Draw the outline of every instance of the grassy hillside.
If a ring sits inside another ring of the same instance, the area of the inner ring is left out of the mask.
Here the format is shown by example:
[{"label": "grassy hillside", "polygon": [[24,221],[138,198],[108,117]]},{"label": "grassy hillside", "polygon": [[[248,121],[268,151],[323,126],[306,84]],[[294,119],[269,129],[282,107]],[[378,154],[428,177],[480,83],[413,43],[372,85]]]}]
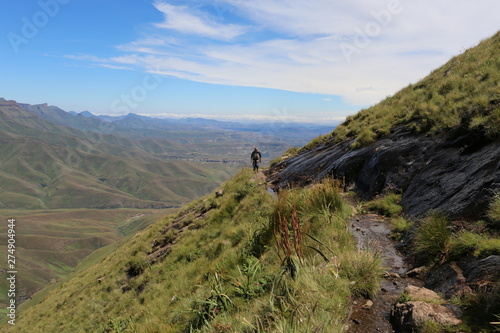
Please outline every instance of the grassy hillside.
[{"label": "grassy hillside", "polygon": [[[105,210],[79,209],[77,210],[0,210],[0,217],[3,222],[14,217],[17,221],[16,228],[16,253],[19,259],[17,263],[18,277],[17,285],[18,301],[25,300],[35,292],[71,273],[80,262],[94,251],[113,243],[144,228],[169,212],[165,210],[145,210],[127,209]],[[5,272],[0,272],[0,303],[3,309],[7,301]],[[7,254],[7,237],[0,237],[0,251]],[[7,235],[7,224],[1,223],[0,228],[0,234]]]},{"label": "grassy hillside", "polygon": [[393,96],[387,98],[378,104],[347,118],[345,122],[338,126],[332,134],[336,142],[348,139],[355,139],[351,148],[359,148],[387,135],[395,126],[404,126],[416,133],[443,133],[455,128],[464,131],[474,131],[490,140],[500,138],[500,56],[498,51],[500,47],[500,31],[498,33],[474,47],[457,56],[422,80],[403,89]]},{"label": "grassy hillside", "polygon": [[210,332],[340,332],[344,330],[352,299],[357,296],[372,296],[377,289],[381,271],[379,259],[372,253],[358,251],[348,229],[347,220],[351,215],[351,209],[341,198],[333,181],[306,188],[282,192],[277,200],[267,192],[265,182],[245,168],[217,191],[189,204],[176,214],[159,221],[131,239],[99,263],[76,275],[56,290],[51,291],[40,304],[21,310],[16,326],[1,327],[6,332]]}]

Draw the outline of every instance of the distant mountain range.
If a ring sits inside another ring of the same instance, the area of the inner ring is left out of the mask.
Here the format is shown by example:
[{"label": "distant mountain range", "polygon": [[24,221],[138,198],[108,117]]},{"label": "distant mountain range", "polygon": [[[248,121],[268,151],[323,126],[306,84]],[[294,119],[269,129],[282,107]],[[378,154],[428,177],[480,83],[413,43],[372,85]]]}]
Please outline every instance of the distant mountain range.
[{"label": "distant mountain range", "polygon": [[38,209],[43,208],[111,208],[118,207],[157,208],[177,206],[210,191],[248,162],[250,152],[256,145],[261,149],[265,160],[280,155],[289,145],[302,145],[315,136],[332,131],[332,126],[314,126],[290,124],[286,126],[260,125],[251,125],[204,119],[158,119],[132,114],[118,117],[96,116],[89,112],[67,112],[57,107],[44,104],[33,105],[20,103],[0,98],[0,134],[2,158],[0,162],[0,208]]}]

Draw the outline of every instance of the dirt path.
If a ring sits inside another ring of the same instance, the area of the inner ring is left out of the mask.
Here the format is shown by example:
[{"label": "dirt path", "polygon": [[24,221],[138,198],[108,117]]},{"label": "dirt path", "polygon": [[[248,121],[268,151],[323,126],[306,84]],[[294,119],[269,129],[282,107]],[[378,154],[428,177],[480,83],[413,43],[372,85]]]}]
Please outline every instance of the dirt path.
[{"label": "dirt path", "polygon": [[364,214],[362,215],[357,215],[351,219],[350,224],[352,232],[356,239],[358,244],[358,248],[367,249],[378,252],[382,259],[386,272],[381,283],[380,289],[371,306],[368,300],[358,300],[353,308],[350,319],[349,333],[363,333],[376,332],[391,333],[395,332],[392,327],[389,321],[391,307],[402,293],[405,287],[409,284],[419,285],[420,283],[413,279],[405,277],[404,274],[408,269],[404,261],[404,256],[397,251],[395,247],[395,241],[389,238],[390,231],[390,227],[386,221],[381,216],[373,214]]}]

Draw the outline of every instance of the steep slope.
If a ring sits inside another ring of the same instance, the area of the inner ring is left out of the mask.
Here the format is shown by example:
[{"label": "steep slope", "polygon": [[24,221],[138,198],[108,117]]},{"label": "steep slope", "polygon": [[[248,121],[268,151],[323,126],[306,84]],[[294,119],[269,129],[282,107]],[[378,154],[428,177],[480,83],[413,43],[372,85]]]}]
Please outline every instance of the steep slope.
[{"label": "steep slope", "polygon": [[[4,325],[1,329],[6,332],[190,332],[237,332],[254,331],[279,332],[294,329],[303,333],[312,328],[317,332],[344,331],[353,296],[371,295],[375,292],[381,273],[379,259],[371,253],[357,250],[346,223],[351,214],[351,209],[341,198],[334,182],[326,182],[302,191],[293,191],[276,199],[268,193],[262,175],[255,175],[250,169],[244,169],[216,191],[184,207],[175,215],[167,217],[134,236],[98,264],[74,276],[58,288],[49,293],[39,305],[22,304],[15,326]],[[299,237],[302,228],[310,236]]]},{"label": "steep slope", "polygon": [[369,198],[384,192],[402,192],[402,204],[407,214],[420,217],[431,210],[441,211],[451,216],[480,219],[484,218],[492,197],[500,189],[500,59],[500,32],[477,46],[454,58],[419,82],[411,85],[379,104],[350,117],[330,135],[314,141],[301,150],[298,155],[281,162],[269,171],[268,175],[277,188],[283,188],[293,185],[303,185],[330,176],[344,180],[346,184]]}]

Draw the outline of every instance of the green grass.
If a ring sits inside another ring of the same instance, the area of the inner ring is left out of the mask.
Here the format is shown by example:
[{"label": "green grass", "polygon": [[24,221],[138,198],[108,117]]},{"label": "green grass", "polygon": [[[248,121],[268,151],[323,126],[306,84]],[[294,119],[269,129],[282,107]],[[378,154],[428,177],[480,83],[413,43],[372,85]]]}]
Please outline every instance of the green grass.
[{"label": "green grass", "polygon": [[297,155],[299,151],[299,148],[295,147],[290,147],[280,156],[275,158],[270,161],[269,166],[272,167],[277,164],[281,161],[285,159],[287,159]]},{"label": "green grass", "polygon": [[452,234],[449,228],[450,224],[448,218],[444,214],[438,213],[433,213],[421,221],[417,226],[413,240],[413,250],[419,259],[424,262],[437,262],[444,261],[451,249],[452,239]]},{"label": "green grass", "polygon": [[374,200],[364,203],[364,208],[378,213],[384,215],[388,217],[394,217],[400,215],[402,211],[402,208],[400,204],[401,195],[399,194],[390,193],[386,195]]},{"label": "green grass", "polygon": [[[74,210],[0,210],[1,219],[5,221],[11,218],[16,218],[16,267],[19,273],[17,277],[17,287],[20,295],[31,295],[45,287],[67,277],[74,271],[78,271],[82,261],[87,262],[87,266],[94,263],[105,254],[102,250],[109,249],[109,245],[118,241],[157,220],[159,217],[169,213],[164,210],[143,210],[127,209],[105,210],[78,209]],[[0,250],[6,253],[6,238],[2,237],[0,241]],[[5,305],[7,301],[7,293],[0,293],[0,305]],[[1,273],[0,278],[0,288],[6,287],[5,273]],[[6,223],[0,226],[0,233],[6,234]],[[96,258],[93,262],[86,258]]]},{"label": "green grass", "polygon": [[[23,331],[92,332],[120,331],[153,332],[319,332],[344,331],[353,298],[371,296],[377,291],[382,272],[380,260],[375,254],[358,250],[346,224],[351,214],[351,208],[340,199],[334,182],[326,182],[303,189],[283,191],[277,202],[249,169],[245,169],[221,187],[223,195],[213,193],[183,207],[177,214],[168,216],[133,236],[125,243],[103,259],[91,260],[68,280],[45,294],[40,304],[22,309],[16,327],[2,327],[7,332]],[[294,244],[289,256],[277,253],[276,219],[282,215],[289,243]],[[169,249],[152,260],[152,255],[163,249]],[[295,267],[292,275],[290,265]]]},{"label": "green grass", "polygon": [[496,238],[490,235],[484,234],[480,234],[465,230],[461,230],[452,237],[450,255],[453,258],[459,258],[467,256],[482,257],[486,257],[490,255],[500,255],[500,238]]},{"label": "green grass", "polygon": [[445,215],[438,213],[434,213],[418,222],[412,237],[413,239],[413,250],[416,256],[424,263],[439,263],[451,260],[458,260],[464,257],[469,257],[484,258],[490,255],[500,255],[500,238],[492,234],[474,232],[464,229],[452,232],[452,222]]},{"label": "green grass", "polygon": [[492,220],[495,226],[499,226],[500,224],[500,193],[497,193],[493,196],[488,213],[489,218]]},{"label": "green grass", "polygon": [[398,217],[392,217],[389,221],[393,226],[392,230],[392,234],[391,236],[396,239],[398,239],[406,232],[412,227],[413,223],[412,221],[400,216],[396,216]]}]

